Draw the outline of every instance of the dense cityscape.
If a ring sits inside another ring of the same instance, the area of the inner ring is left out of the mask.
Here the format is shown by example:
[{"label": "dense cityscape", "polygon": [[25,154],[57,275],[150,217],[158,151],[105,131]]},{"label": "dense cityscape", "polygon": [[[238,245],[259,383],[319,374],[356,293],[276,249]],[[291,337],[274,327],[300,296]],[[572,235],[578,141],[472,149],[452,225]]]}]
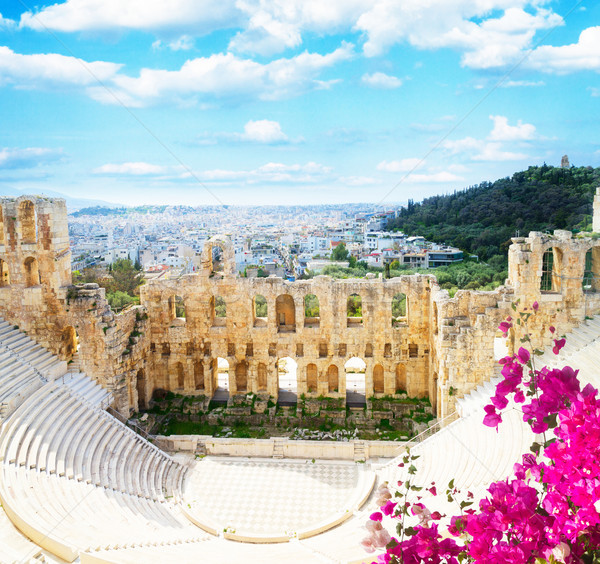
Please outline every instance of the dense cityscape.
[{"label": "dense cityscape", "polygon": [[379,209],[371,204],[349,204],[341,206],[237,207],[220,208],[212,207],[194,208],[178,206],[161,206],[112,210],[91,209],[78,211],[69,218],[73,271],[93,266],[108,266],[120,259],[128,259],[140,265],[149,277],[179,275],[196,271],[200,266],[203,247],[206,241],[216,234],[225,234],[231,237],[235,250],[236,270],[245,276],[275,275],[293,280],[311,273],[316,274],[332,262],[345,267],[362,261],[371,267],[384,267],[395,262],[410,268],[432,268],[462,261],[463,253],[459,249],[429,242],[420,236],[408,237],[401,232],[384,231],[388,220],[397,216],[398,209]]}]

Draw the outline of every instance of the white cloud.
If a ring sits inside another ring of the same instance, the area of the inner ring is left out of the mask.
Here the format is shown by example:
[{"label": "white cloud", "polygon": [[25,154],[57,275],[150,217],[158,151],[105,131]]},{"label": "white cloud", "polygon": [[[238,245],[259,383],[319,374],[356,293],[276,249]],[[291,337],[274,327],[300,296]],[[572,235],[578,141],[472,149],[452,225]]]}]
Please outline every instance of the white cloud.
[{"label": "white cloud", "polygon": [[0,14],[0,29],[12,29],[16,27],[16,22],[13,20],[6,18],[3,17],[1,13]]},{"label": "white cloud", "polygon": [[189,50],[194,47],[194,39],[188,35],[183,35],[175,40],[166,42],[161,40],[157,40],[152,43],[152,47],[155,49],[161,49],[166,47],[173,51]]},{"label": "white cloud", "polygon": [[600,97],[600,88],[596,87],[588,87],[588,89],[587,89],[590,93],[592,97]]},{"label": "white cloud", "polygon": [[522,141],[531,140],[536,137],[536,129],[534,125],[530,124],[525,124],[519,119],[516,126],[510,126],[508,123],[508,118],[504,116],[497,116],[489,115],[490,119],[494,122],[494,126],[488,138],[490,141]]},{"label": "white cloud", "polygon": [[[452,2],[445,0],[430,0],[426,3],[419,0],[408,0],[401,2],[394,0],[377,0],[371,8],[360,16],[355,27],[366,34],[367,40],[363,47],[366,56],[380,55],[396,43],[407,42],[416,47],[425,49],[453,48],[463,52],[463,65],[475,68],[491,68],[506,65],[516,60],[530,44],[536,31],[562,24],[561,17],[539,6],[544,2],[521,0],[456,0]],[[534,14],[525,11],[525,7],[531,8]]]},{"label": "white cloud", "polygon": [[[139,107],[167,101],[175,101],[182,105],[191,105],[205,98],[211,99],[220,98],[242,100],[252,99],[273,100],[296,95],[310,89],[326,88],[331,83],[320,80],[319,76],[322,71],[352,57],[353,45],[344,43],[341,47],[325,55],[305,52],[290,58],[282,58],[263,64],[247,59],[240,58],[231,53],[211,55],[186,61],[180,69],[175,71],[143,68],[137,77],[129,76],[120,72],[122,65],[108,62],[87,62],[80,59],[54,54],[20,55],[5,47],[0,47],[0,83],[9,84],[22,88],[60,88],[76,86],[83,88],[88,95],[101,102],[111,104],[122,103],[130,106]],[[99,79],[103,86],[97,84]]]},{"label": "white cloud", "polygon": [[303,165],[299,164],[288,165],[281,163],[277,163],[271,162],[251,170],[227,170],[219,169],[202,171],[196,174],[201,180],[209,182],[242,182],[250,185],[262,183],[293,183],[297,184],[308,183],[315,183],[329,176],[333,168],[313,162],[309,162]]},{"label": "white cloud", "polygon": [[61,150],[47,148],[31,147],[29,148],[4,148],[0,149],[0,169],[15,169],[32,168],[45,163],[49,163],[57,161],[63,158],[64,154]]},{"label": "white cloud", "polygon": [[489,115],[494,124],[492,130],[486,139],[477,139],[473,137],[467,137],[462,139],[445,141],[442,146],[453,155],[463,154],[473,161],[495,162],[527,159],[528,155],[522,152],[516,152],[504,149],[503,143],[509,142],[513,144],[517,142],[521,145],[527,147],[530,140],[539,139],[535,127],[531,124],[524,124],[520,119],[515,126],[508,125],[508,117]]},{"label": "white cloud", "polygon": [[379,181],[371,177],[361,176],[348,176],[346,177],[341,177],[337,180],[341,183],[347,186],[355,187],[360,186],[371,186],[375,184],[379,184]]},{"label": "white cloud", "polygon": [[234,1],[208,0],[130,0],[68,0],[43,8],[38,13],[26,12],[21,16],[20,25],[41,31],[48,29],[63,32],[133,30],[172,32],[188,29],[196,35],[201,35],[219,29],[243,25],[242,13],[236,8]]},{"label": "white cloud", "polygon": [[400,87],[402,84],[402,80],[394,76],[391,76],[381,72],[377,72],[370,74],[363,74],[361,81],[368,86],[375,88],[390,89],[394,89]]},{"label": "white cloud", "polygon": [[442,171],[434,173],[426,174],[412,174],[407,177],[406,181],[416,183],[438,183],[457,182],[465,179],[452,173],[447,171]]},{"label": "white cloud", "polygon": [[126,163],[117,164],[109,163],[96,168],[92,172],[99,175],[148,176],[165,174],[169,168],[144,162],[124,162]]},{"label": "white cloud", "polygon": [[545,72],[553,72],[559,74],[564,74],[584,70],[600,71],[600,26],[588,28],[582,31],[578,43],[561,46],[550,46],[546,45],[538,47],[530,56],[527,62],[528,67]]},{"label": "white cloud", "polygon": [[503,88],[524,87],[538,87],[545,86],[546,83],[543,81],[536,81],[518,80],[514,81],[510,80],[511,81],[505,81],[499,86]]},{"label": "white cloud", "polygon": [[87,62],[81,59],[55,54],[40,54],[24,55],[15,53],[8,47],[0,46],[0,84],[10,84],[20,88],[28,88],[78,86],[83,87],[96,84],[97,80],[106,81],[114,78],[122,65],[113,63],[99,61],[95,62]]},{"label": "white cloud", "polygon": [[418,158],[406,158],[399,161],[398,160],[390,161],[383,161],[378,164],[376,168],[381,171],[388,172],[396,173],[401,172],[408,172],[414,169],[421,168],[426,162]]},{"label": "white cloud", "polygon": [[287,142],[289,139],[287,135],[283,132],[279,123],[275,121],[265,120],[259,120],[253,121],[251,120],[246,123],[244,127],[244,134],[239,136],[243,140],[267,144]]}]

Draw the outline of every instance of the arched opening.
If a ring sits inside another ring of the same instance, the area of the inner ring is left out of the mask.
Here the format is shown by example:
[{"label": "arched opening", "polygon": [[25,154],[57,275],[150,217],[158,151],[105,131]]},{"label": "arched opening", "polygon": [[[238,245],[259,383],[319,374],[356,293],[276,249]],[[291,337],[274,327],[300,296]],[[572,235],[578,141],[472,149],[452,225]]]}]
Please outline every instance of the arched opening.
[{"label": "arched opening", "polygon": [[216,387],[214,391],[213,400],[221,403],[227,401],[229,397],[229,363],[226,358],[218,357],[213,363],[213,376],[216,370]]},{"label": "arched opening", "polygon": [[433,302],[433,327],[434,335],[438,335],[438,308],[437,303]]},{"label": "arched opening", "polygon": [[505,357],[509,354],[509,342],[508,338],[504,336],[502,332],[498,331],[495,336],[494,341],[494,360],[497,361]]},{"label": "arched opening", "polygon": [[78,340],[78,336],[75,328],[71,326],[68,326],[63,329],[61,336],[61,352],[63,357],[68,360],[72,359],[72,356],[77,352],[79,344]]},{"label": "arched opening", "polygon": [[546,293],[560,293],[562,289],[561,284],[562,251],[556,246],[545,251],[542,258],[542,273],[540,285],[541,292]]},{"label": "arched opening", "polygon": [[146,382],[144,370],[140,369],[137,373],[136,378],[136,389],[138,397],[138,411],[147,409],[146,388]]},{"label": "arched opening", "polygon": [[227,307],[225,301],[222,297],[218,296],[213,296],[210,301],[210,305],[212,324],[213,326],[222,327],[226,326]]},{"label": "arched opening", "polygon": [[366,404],[366,365],[365,361],[357,357],[353,357],[346,362],[344,366],[346,377],[346,404],[350,406],[356,406],[361,407]]},{"label": "arched opening", "polygon": [[247,391],[247,376],[248,366],[246,361],[240,361],[236,366],[235,372],[236,384],[236,388],[238,393]]},{"label": "arched opening", "polygon": [[282,405],[292,405],[297,403],[297,362],[290,357],[283,357],[277,361],[278,381],[278,403]]},{"label": "arched opening", "polygon": [[183,390],[185,382],[185,374],[183,364],[179,362],[175,364],[175,372],[174,377],[176,386],[175,387],[176,389]]},{"label": "arched opening", "polygon": [[328,393],[334,393],[338,392],[339,388],[339,371],[337,365],[330,365],[328,368],[327,375]]},{"label": "arched opening", "polygon": [[586,251],[584,273],[582,285],[584,292],[588,293],[600,291],[600,247],[595,247]]},{"label": "arched opening", "polygon": [[288,294],[281,294],[276,299],[276,315],[278,330],[278,332],[295,332],[295,304],[293,298]]},{"label": "arched opening", "polygon": [[10,285],[10,275],[7,261],[0,259],[0,287],[2,287]]},{"label": "arched opening", "polygon": [[196,360],[194,363],[194,383],[196,391],[202,391],[205,389],[204,372],[204,366],[201,360]]},{"label": "arched opening", "polygon": [[380,364],[376,364],[373,369],[373,385],[375,393],[384,393],[384,369]]},{"label": "arched opening", "polygon": [[356,294],[351,294],[347,300],[347,327],[360,327],[363,321],[362,302],[360,295]]},{"label": "arched opening", "polygon": [[30,244],[35,244],[37,240],[36,225],[36,215],[34,203],[26,199],[19,204],[18,213],[18,218],[21,229],[21,239],[23,243]]},{"label": "arched opening", "polygon": [[317,366],[313,363],[309,363],[306,368],[306,372],[307,390],[310,393],[316,393],[318,384],[318,371]]},{"label": "arched opening", "polygon": [[396,367],[395,389],[397,394],[402,393],[406,393],[407,388],[406,369],[406,365],[399,363]]},{"label": "arched opening", "polygon": [[267,369],[265,363],[259,363],[257,369],[257,383],[258,391],[261,392],[267,391]]},{"label": "arched opening", "polygon": [[211,273],[218,273],[224,271],[224,253],[223,248],[217,245],[212,245],[211,251]]},{"label": "arched opening", "polygon": [[304,298],[304,326],[310,328],[318,328],[320,325],[320,306],[319,301],[316,295],[312,294],[307,294]]},{"label": "arched opening", "polygon": [[262,295],[256,295],[253,300],[254,323],[254,327],[267,327],[268,307],[266,298]]},{"label": "arched opening", "polygon": [[169,298],[169,304],[170,308],[171,318],[175,318],[186,319],[186,310],[184,301],[181,296],[176,295]]},{"label": "arched opening", "polygon": [[394,328],[407,323],[407,299],[406,294],[402,293],[398,293],[393,296],[392,301],[391,309],[392,319],[392,325]]},{"label": "arched opening", "polygon": [[38,264],[37,260],[33,257],[29,257],[24,261],[25,277],[25,283],[26,287],[32,287],[41,284],[41,278],[39,273]]}]

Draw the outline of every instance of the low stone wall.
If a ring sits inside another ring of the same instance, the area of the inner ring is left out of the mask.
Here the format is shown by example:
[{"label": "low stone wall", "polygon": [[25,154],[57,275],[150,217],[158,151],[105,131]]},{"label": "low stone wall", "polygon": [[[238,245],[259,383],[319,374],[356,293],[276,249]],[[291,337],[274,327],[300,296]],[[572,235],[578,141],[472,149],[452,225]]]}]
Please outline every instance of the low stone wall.
[{"label": "low stone wall", "polygon": [[265,439],[219,438],[203,435],[173,435],[167,436],[157,435],[154,441],[156,445],[170,452],[185,452],[196,453],[201,451],[207,455],[220,456],[272,458],[276,451],[275,447],[277,443],[277,453],[286,458],[346,460],[355,460],[355,443],[364,446],[360,451],[360,458],[364,460],[371,458],[392,458],[400,454],[404,442],[396,441],[314,441],[292,440],[285,437]]}]

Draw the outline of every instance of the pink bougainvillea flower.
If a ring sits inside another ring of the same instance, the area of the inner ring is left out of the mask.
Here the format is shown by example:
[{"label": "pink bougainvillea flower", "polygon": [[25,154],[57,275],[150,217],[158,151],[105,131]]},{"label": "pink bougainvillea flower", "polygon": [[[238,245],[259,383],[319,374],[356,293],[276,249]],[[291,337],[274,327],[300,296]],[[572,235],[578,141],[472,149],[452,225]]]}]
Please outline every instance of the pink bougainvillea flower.
[{"label": "pink bougainvillea flower", "polygon": [[392,515],[397,504],[397,502],[393,502],[389,499],[381,508],[382,513],[389,516]]},{"label": "pink bougainvillea flower", "polygon": [[499,324],[499,330],[503,332],[505,336],[506,336],[509,330],[512,326],[512,325],[510,322],[504,321]]},{"label": "pink bougainvillea flower", "polygon": [[517,354],[517,358],[521,364],[527,364],[527,363],[530,359],[530,352],[526,349],[524,347],[520,347]]},{"label": "pink bougainvillea flower", "polygon": [[538,311],[539,305],[537,301],[534,301],[532,305],[532,307],[534,311]]},{"label": "pink bougainvillea flower", "polygon": [[381,512],[375,512],[370,515],[370,520],[375,521],[382,521],[383,516]]},{"label": "pink bougainvillea flower", "polygon": [[492,405],[487,405],[484,409],[486,413],[483,422],[484,425],[497,428],[499,424],[502,420],[500,415],[496,412],[496,408]]},{"label": "pink bougainvillea flower", "polygon": [[550,326],[549,329],[550,333],[553,334],[556,330],[554,326]]},{"label": "pink bougainvillea flower", "polygon": [[558,340],[556,338],[554,341],[553,354],[558,355],[561,349],[565,346],[566,341],[567,340],[563,338]]}]

